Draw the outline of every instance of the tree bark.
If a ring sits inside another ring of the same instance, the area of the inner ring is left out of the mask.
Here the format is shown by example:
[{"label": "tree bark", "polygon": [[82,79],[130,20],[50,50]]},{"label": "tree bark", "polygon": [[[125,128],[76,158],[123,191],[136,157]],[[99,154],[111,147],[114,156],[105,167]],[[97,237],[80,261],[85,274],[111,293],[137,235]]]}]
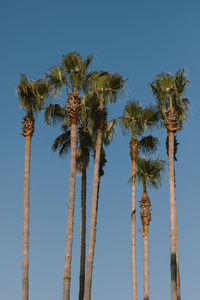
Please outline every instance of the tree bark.
[{"label": "tree bark", "polygon": [[71,124],[70,143],[71,147],[70,162],[69,188],[68,205],[67,228],[66,238],[65,259],[64,268],[63,289],[63,295],[62,300],[69,300],[70,298],[70,292],[71,274],[71,270],[72,250],[73,236],[74,214],[74,208],[75,192],[76,170],[76,157],[77,135],[77,123],[73,122]]},{"label": "tree bark", "polygon": [[[176,222],[176,256],[177,272],[177,299],[180,300],[181,300],[181,296],[180,283],[180,276],[179,263],[178,248],[178,228],[177,213],[177,204],[176,206],[175,214]],[[175,193],[176,191],[176,185],[174,180],[175,189]],[[175,171],[174,173],[174,178],[175,180]]]},{"label": "tree bark", "polygon": [[90,300],[91,298],[92,275],[94,256],[96,237],[97,212],[98,194],[98,188],[99,170],[100,160],[102,141],[102,130],[98,129],[97,135],[96,148],[94,166],[93,184],[92,191],[91,211],[90,220],[89,240],[88,249],[87,261],[86,276],[85,281],[84,296],[84,300]]},{"label": "tree bark", "polygon": [[[137,300],[137,282],[136,263],[136,186],[135,182],[132,181],[131,188],[131,258],[132,278],[132,300]],[[136,161],[134,160],[132,160],[132,177],[135,175],[136,171]]]},{"label": "tree bark", "polygon": [[85,269],[86,249],[86,183],[87,185],[86,178],[86,168],[84,165],[82,172],[82,181],[81,200],[81,245],[80,264],[80,270],[79,289],[79,300],[83,300],[84,293],[85,273]]},{"label": "tree bark", "polygon": [[176,197],[174,181],[174,133],[170,131],[168,132],[169,142],[169,147],[168,151],[169,155],[169,188],[170,208],[170,246],[171,266],[171,300],[177,300],[177,273],[176,252]]},{"label": "tree bark", "polygon": [[31,145],[31,135],[27,135],[25,138],[25,154],[24,175],[24,206],[23,227],[23,245],[22,266],[22,300],[28,300],[29,296],[29,230],[30,208],[30,167]]},{"label": "tree bark", "polygon": [[143,241],[144,261],[143,282],[143,296],[144,300],[149,300],[149,232],[147,231],[143,236]]}]

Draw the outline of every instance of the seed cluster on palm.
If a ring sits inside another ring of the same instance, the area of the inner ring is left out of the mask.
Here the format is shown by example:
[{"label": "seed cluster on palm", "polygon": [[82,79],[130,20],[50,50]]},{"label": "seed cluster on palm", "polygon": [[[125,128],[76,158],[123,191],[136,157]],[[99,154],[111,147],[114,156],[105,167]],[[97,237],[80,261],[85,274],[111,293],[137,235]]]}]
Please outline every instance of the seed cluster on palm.
[{"label": "seed cluster on palm", "polygon": [[[72,52],[62,56],[60,65],[52,66],[43,79],[28,81],[25,75],[21,74],[20,82],[18,86],[19,104],[25,110],[26,114],[23,118],[23,125],[22,134],[25,138],[24,193],[23,244],[22,267],[22,300],[29,300],[29,250],[30,188],[30,165],[31,141],[35,128],[35,120],[38,113],[44,111],[45,122],[49,125],[60,125],[62,134],[55,138],[52,147],[53,152],[59,151],[60,158],[70,153],[67,226],[66,237],[64,267],[62,300],[70,300],[71,274],[76,182],[77,173],[81,174],[81,217],[79,295],[79,300],[92,300],[92,283],[97,227],[101,180],[104,174],[104,169],[107,162],[106,147],[110,145],[116,133],[117,119],[108,120],[108,112],[110,104],[114,104],[124,91],[126,81],[120,74],[103,71],[90,71],[93,56],[83,57],[78,52]],[[166,147],[169,160],[170,231],[171,273],[171,300],[181,300],[179,266],[176,195],[175,175],[174,162],[176,158],[178,143],[175,133],[183,128],[183,124],[187,121],[190,108],[189,100],[185,97],[185,90],[189,82],[185,75],[184,68],[174,75],[166,73],[160,73],[150,85],[157,105],[149,105],[143,108],[139,101],[132,100],[125,105],[123,113],[118,119],[124,133],[129,133],[129,151],[131,162],[131,210],[130,214],[131,220],[131,250],[132,300],[137,300],[136,233],[136,191],[136,184],[141,184],[143,189],[141,199],[139,203],[142,228],[144,269],[143,274],[143,300],[150,300],[149,255],[149,230],[151,219],[152,204],[149,195],[149,189],[158,189],[161,185],[161,178],[165,168],[165,161],[152,158],[158,151],[158,138],[149,133],[160,124],[167,129]],[[87,188],[88,182],[87,173],[91,154],[94,158],[94,165],[92,187],[91,208],[88,237],[88,251],[86,256],[86,224]],[[51,102],[66,93],[63,105]]]}]

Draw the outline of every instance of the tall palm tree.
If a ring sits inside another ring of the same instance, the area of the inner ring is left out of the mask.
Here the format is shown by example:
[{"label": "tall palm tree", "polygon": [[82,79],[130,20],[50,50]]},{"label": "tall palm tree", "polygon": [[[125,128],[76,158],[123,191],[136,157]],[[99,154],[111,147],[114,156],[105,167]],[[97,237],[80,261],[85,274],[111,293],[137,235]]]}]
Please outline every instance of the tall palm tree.
[{"label": "tall palm tree", "polygon": [[137,158],[137,171],[135,176],[139,183],[142,183],[143,191],[142,198],[140,202],[140,215],[142,223],[143,229],[142,236],[143,234],[143,249],[144,253],[143,260],[144,260],[143,267],[144,268],[143,273],[143,300],[149,300],[149,226],[151,219],[151,202],[147,193],[147,188],[158,188],[161,183],[161,175],[164,170],[164,166],[165,162],[161,160],[156,160],[141,158]]},{"label": "tall palm tree", "polygon": [[[87,183],[87,168],[89,164],[89,160],[90,152],[93,148],[93,139],[84,123],[84,126],[80,126],[78,130],[78,143],[76,161],[76,169],[81,175],[81,238],[80,265],[79,288],[79,300],[83,299],[84,290],[85,272],[86,247],[86,205]],[[63,133],[56,138],[53,144],[52,148],[53,152],[57,151],[59,148],[59,152],[60,158],[67,154],[70,148],[70,131],[67,122],[61,126]]]},{"label": "tall palm tree", "polygon": [[23,229],[23,244],[22,267],[22,300],[28,300],[29,296],[29,230],[30,208],[30,167],[31,145],[31,139],[33,135],[35,127],[35,114],[42,109],[45,99],[50,92],[50,90],[45,80],[30,81],[30,83],[24,74],[21,74],[20,83],[17,88],[18,88],[19,102],[21,107],[26,111],[26,115],[23,119],[23,132],[21,133],[25,138],[25,153],[24,176],[24,206]]},{"label": "tall palm tree", "polygon": [[[157,123],[158,119],[158,114],[152,106],[150,106],[145,109],[136,101],[132,101],[126,105],[124,110],[123,115],[120,119],[123,128],[125,132],[129,131],[131,135],[130,146],[130,155],[132,163],[132,177],[134,177],[136,172],[136,160],[139,154],[139,150],[142,150],[144,153],[153,152],[156,150],[157,139],[151,136],[144,137],[138,142],[138,135],[144,134],[145,130],[149,129]],[[131,186],[131,257],[132,279],[132,300],[137,300],[137,284],[136,261],[136,185],[134,181],[132,181]]]},{"label": "tall palm tree", "polygon": [[71,269],[73,235],[74,215],[75,185],[76,177],[76,165],[77,143],[77,135],[78,121],[82,102],[83,98],[80,96],[79,92],[85,88],[87,84],[87,76],[88,68],[92,60],[92,56],[90,56],[85,59],[82,58],[80,54],[74,52],[63,56],[61,66],[56,66],[51,68],[50,72],[47,76],[49,83],[55,90],[55,92],[62,91],[62,87],[66,87],[68,92],[70,88],[70,93],[68,93],[67,108],[67,112],[69,121],[68,124],[70,127],[70,164],[69,187],[68,205],[67,228],[66,238],[65,257],[64,269],[63,286],[63,293],[62,300],[70,300]]},{"label": "tall palm tree", "polygon": [[162,74],[157,75],[155,81],[151,83],[151,87],[156,101],[157,107],[160,113],[161,117],[161,124],[166,127],[167,131],[168,139],[168,149],[169,171],[169,187],[170,209],[170,239],[171,273],[171,300],[177,300],[178,295],[177,290],[177,246],[178,242],[176,236],[177,236],[176,201],[176,193],[174,181],[174,135],[177,130],[181,129],[183,125],[187,120],[190,104],[187,98],[185,98],[185,91],[186,87],[189,83],[189,81],[186,77],[183,69],[178,71],[175,75],[162,73]]},{"label": "tall palm tree", "polygon": [[92,93],[91,97],[92,103],[92,114],[95,126],[96,132],[96,142],[95,153],[94,170],[92,192],[91,210],[90,221],[89,237],[88,250],[86,272],[85,283],[84,296],[84,300],[90,300],[91,298],[92,275],[94,256],[96,237],[97,211],[98,193],[99,171],[102,143],[103,133],[105,130],[107,122],[107,103],[114,103],[117,99],[119,92],[124,88],[125,81],[120,75],[116,73],[112,74],[105,72],[99,72],[91,74],[89,81],[92,88]]}]

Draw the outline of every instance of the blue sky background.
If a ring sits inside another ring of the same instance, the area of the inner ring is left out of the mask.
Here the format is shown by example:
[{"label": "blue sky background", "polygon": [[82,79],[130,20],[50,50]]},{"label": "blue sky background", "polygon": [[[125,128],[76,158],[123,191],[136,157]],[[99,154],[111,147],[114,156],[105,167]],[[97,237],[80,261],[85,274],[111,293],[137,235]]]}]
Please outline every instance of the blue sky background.
[{"label": "blue sky background", "polygon": [[[199,120],[200,103],[199,98],[200,62],[200,4],[198,0],[168,1],[157,0],[147,1],[104,1],[63,1],[59,0],[11,1],[2,0],[0,4],[1,107],[0,130],[1,141],[0,220],[0,264],[1,300],[21,299],[22,222],[23,218],[23,194],[24,138],[19,135],[21,131],[23,112],[19,107],[16,89],[20,73],[25,73],[29,79],[37,79],[43,76],[50,66],[60,63],[61,55],[75,50],[85,56],[92,53],[95,59],[93,68],[116,72],[129,79],[126,93],[109,111],[109,118],[120,116],[127,101],[133,99],[139,100],[144,106],[154,102],[149,84],[161,72],[175,73],[180,67],[184,67],[191,82],[186,94],[192,104],[192,114],[185,129],[177,134],[180,143],[176,168],[179,244],[182,300],[199,299],[199,272],[200,266],[199,215],[200,205],[198,189],[199,183]],[[51,146],[54,139],[59,133],[59,128],[46,127],[41,114],[37,119],[35,132],[32,142],[31,175],[30,269],[30,300],[61,300],[64,257],[68,188],[69,159],[60,160],[57,155],[51,153]],[[97,237],[93,274],[92,299],[99,300],[116,300],[131,299],[130,214],[130,186],[128,182],[131,170],[129,154],[129,137],[124,137],[119,129],[115,139],[107,152],[107,163],[101,185]],[[149,192],[152,203],[152,221],[150,225],[150,298],[154,300],[170,300],[170,265],[168,172],[166,171],[161,190]],[[79,286],[80,207],[80,176],[77,176],[77,184],[72,269],[71,300],[77,299]],[[138,298],[142,300],[142,237],[138,231],[137,238]],[[167,159],[165,147],[166,132],[159,130],[153,133],[160,138],[159,158]],[[90,213],[91,187],[93,163],[92,158],[88,173],[88,217]],[[137,229],[141,227],[138,208],[137,215]],[[137,202],[141,196],[141,189],[138,189]],[[65,103],[66,99],[62,98],[59,103]]]}]

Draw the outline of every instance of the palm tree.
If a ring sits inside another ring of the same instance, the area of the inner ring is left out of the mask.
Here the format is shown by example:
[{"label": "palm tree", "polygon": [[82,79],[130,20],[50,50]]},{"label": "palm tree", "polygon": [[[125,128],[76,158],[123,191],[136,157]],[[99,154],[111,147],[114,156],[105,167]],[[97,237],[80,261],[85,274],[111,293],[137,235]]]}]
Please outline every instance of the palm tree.
[{"label": "palm tree", "polygon": [[174,135],[177,130],[181,129],[183,125],[187,120],[190,104],[187,98],[185,98],[185,89],[189,82],[184,73],[184,69],[178,71],[175,75],[162,73],[156,77],[155,81],[151,83],[151,87],[156,101],[157,107],[160,113],[161,117],[161,124],[166,127],[167,131],[168,141],[168,149],[169,171],[169,187],[170,209],[170,239],[171,273],[171,300],[177,300],[178,295],[177,288],[177,248],[178,242],[176,237],[177,235],[176,202],[176,193],[174,181]]},{"label": "palm tree", "polygon": [[140,215],[142,223],[143,229],[142,236],[143,234],[143,248],[144,254],[143,261],[144,259],[143,268],[144,268],[143,275],[143,300],[149,300],[149,226],[151,219],[151,202],[147,193],[147,188],[158,188],[161,183],[161,175],[164,170],[164,166],[165,162],[161,160],[154,160],[142,158],[137,158],[137,171],[135,176],[139,183],[142,183],[143,191],[142,198],[140,202]]},{"label": "palm tree", "polygon": [[[63,85],[72,92],[68,93],[67,108],[67,112],[69,121],[68,124],[71,128],[70,129],[70,164],[69,187],[68,206],[67,229],[66,237],[65,258],[64,268],[63,287],[63,300],[70,300],[71,269],[73,235],[74,215],[75,185],[76,177],[76,165],[77,143],[77,135],[78,121],[82,102],[83,98],[80,96],[79,92],[85,88],[87,84],[87,74],[88,68],[92,60],[92,55],[84,59],[78,53],[74,52],[62,56],[62,63],[61,67],[59,66],[52,67],[49,74],[47,76],[50,86],[54,88],[55,92],[60,91],[61,93]],[[47,117],[49,114],[51,107],[46,115]]]},{"label": "palm tree", "polygon": [[[157,123],[158,119],[158,114],[152,106],[150,106],[145,109],[136,101],[132,101],[126,105],[124,110],[123,115],[120,119],[124,132],[129,131],[131,135],[130,146],[130,155],[132,163],[132,177],[134,177],[136,172],[136,160],[139,154],[139,150],[141,150],[145,153],[152,152],[156,151],[157,139],[151,136],[144,137],[138,142],[138,136],[145,132],[146,129],[149,129]],[[136,261],[136,185],[134,181],[132,181],[131,186],[131,257],[132,279],[132,299],[137,300],[137,284]]]},{"label": "palm tree", "polygon": [[26,111],[26,115],[23,119],[23,132],[21,133],[25,138],[25,153],[24,176],[24,206],[23,229],[23,244],[22,267],[22,300],[28,300],[29,296],[29,230],[30,208],[30,167],[31,145],[31,139],[33,135],[35,127],[35,114],[42,109],[45,98],[49,95],[50,90],[45,80],[30,81],[30,83],[24,74],[21,74],[20,83],[17,88],[18,88],[19,102],[21,107]]},{"label": "palm tree", "polygon": [[92,94],[90,98],[93,101],[91,107],[92,111],[91,115],[94,121],[96,134],[96,140],[95,155],[93,180],[92,193],[91,210],[90,221],[89,238],[88,249],[87,262],[85,282],[84,296],[84,300],[90,300],[91,296],[92,274],[94,257],[96,234],[97,212],[99,172],[100,160],[101,154],[103,133],[105,130],[107,123],[107,103],[113,103],[117,100],[117,96],[124,86],[125,81],[120,75],[116,73],[112,74],[105,72],[99,72],[91,74],[89,81],[92,88]]},{"label": "palm tree", "polygon": [[[84,126],[80,126],[78,130],[78,143],[76,161],[76,169],[81,175],[81,237],[80,266],[79,289],[79,300],[83,299],[84,290],[85,272],[86,245],[86,202],[87,180],[87,168],[89,164],[89,158],[91,149],[93,149],[93,142],[92,137],[89,132],[85,124]],[[67,122],[61,126],[63,133],[56,138],[53,144],[52,148],[53,152],[57,151],[59,148],[59,152],[60,158],[67,154],[70,148],[70,131]],[[85,123],[86,118],[83,122]]]}]

